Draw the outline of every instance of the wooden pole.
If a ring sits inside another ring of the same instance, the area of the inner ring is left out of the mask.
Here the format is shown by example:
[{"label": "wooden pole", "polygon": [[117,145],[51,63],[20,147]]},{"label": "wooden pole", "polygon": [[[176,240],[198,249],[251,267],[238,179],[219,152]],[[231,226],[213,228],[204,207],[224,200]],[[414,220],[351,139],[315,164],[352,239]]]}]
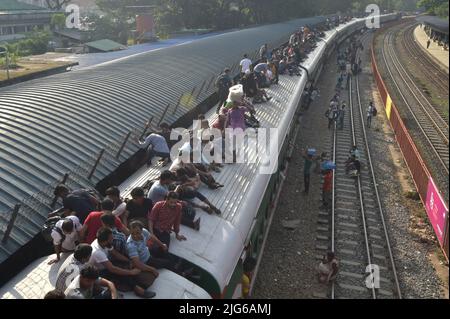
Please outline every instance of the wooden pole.
[{"label": "wooden pole", "polygon": [[118,159],[126,144],[131,135],[131,130],[126,136],[118,151],[116,155],[116,159]]},{"label": "wooden pole", "polygon": [[89,181],[92,177],[105,151],[105,149],[102,149],[100,152],[98,157],[89,175],[88,176]]},{"label": "wooden pole", "polygon": [[16,204],[14,208],[9,222],[6,230],[3,237],[2,242],[4,244],[8,241],[10,233],[11,233],[13,227],[19,211],[21,205],[20,204]]}]

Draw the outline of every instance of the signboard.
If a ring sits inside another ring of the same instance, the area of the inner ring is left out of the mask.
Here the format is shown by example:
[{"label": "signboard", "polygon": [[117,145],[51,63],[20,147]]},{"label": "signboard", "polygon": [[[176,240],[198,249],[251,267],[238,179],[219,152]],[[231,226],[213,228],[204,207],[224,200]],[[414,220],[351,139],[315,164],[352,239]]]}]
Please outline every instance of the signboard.
[{"label": "signboard", "polygon": [[386,111],[387,117],[390,121],[391,116],[392,104],[392,100],[389,94],[387,94],[386,109],[385,107]]},{"label": "signboard", "polygon": [[429,219],[429,220],[433,227],[436,235],[442,247],[444,245],[445,235],[445,231],[446,221],[448,213],[448,209],[435,184],[432,178],[430,176],[428,187],[426,203],[426,209]]}]

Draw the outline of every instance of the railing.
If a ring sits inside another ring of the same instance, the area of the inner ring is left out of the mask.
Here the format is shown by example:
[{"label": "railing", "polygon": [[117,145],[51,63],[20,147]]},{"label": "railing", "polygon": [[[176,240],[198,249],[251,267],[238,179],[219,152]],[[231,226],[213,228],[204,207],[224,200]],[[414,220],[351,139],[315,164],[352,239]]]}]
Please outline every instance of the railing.
[{"label": "railing", "polygon": [[[431,174],[408,131],[399,113],[397,108],[392,100],[385,84],[379,72],[376,61],[374,49],[376,37],[374,37],[371,50],[372,68],[376,83],[383,102],[388,119],[393,130],[398,144],[402,153],[414,183],[424,207],[426,206],[428,190]],[[439,242],[445,256],[448,262],[449,249],[448,240],[449,225],[447,216],[446,224],[444,232],[446,240]]]}]

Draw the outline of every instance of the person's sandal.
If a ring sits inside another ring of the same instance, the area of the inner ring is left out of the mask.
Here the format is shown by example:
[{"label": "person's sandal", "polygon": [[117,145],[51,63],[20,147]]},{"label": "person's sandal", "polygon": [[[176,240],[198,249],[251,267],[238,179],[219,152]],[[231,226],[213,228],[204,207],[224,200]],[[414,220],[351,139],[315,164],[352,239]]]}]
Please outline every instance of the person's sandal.
[{"label": "person's sandal", "polygon": [[200,229],[200,220],[202,219],[198,218],[195,222],[194,220],[194,230],[199,231]]},{"label": "person's sandal", "polygon": [[215,211],[210,207],[208,206],[204,207],[201,208],[210,215]]},{"label": "person's sandal", "polygon": [[144,294],[144,298],[146,298],[150,299],[156,296],[156,293],[152,291],[148,290],[145,290]]},{"label": "person's sandal", "polygon": [[221,215],[222,214],[221,210],[216,207],[211,207],[211,208],[217,215]]}]

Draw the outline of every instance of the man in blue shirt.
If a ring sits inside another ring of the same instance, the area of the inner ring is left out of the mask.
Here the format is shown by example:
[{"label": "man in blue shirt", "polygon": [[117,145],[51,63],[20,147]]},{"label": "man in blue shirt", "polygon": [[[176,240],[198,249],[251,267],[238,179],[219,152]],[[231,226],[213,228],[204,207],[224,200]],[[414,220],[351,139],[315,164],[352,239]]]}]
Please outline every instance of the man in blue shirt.
[{"label": "man in blue shirt", "polygon": [[[161,242],[157,237],[153,235],[146,229],[145,229],[140,221],[133,221],[130,225],[130,235],[127,241],[127,249],[128,255],[131,260],[133,267],[145,271],[157,273],[155,269],[165,268],[175,272],[174,262],[169,254],[167,245]],[[164,256],[156,258],[152,256],[149,249],[149,245],[155,247],[155,249],[161,250],[165,252]]]},{"label": "man in blue shirt", "polygon": [[176,179],[174,175],[171,171],[167,170],[161,173],[159,180],[155,181],[149,191],[147,195],[148,198],[155,204],[160,201],[166,200],[165,199],[165,198],[169,191],[169,185],[171,185],[175,180]]}]

